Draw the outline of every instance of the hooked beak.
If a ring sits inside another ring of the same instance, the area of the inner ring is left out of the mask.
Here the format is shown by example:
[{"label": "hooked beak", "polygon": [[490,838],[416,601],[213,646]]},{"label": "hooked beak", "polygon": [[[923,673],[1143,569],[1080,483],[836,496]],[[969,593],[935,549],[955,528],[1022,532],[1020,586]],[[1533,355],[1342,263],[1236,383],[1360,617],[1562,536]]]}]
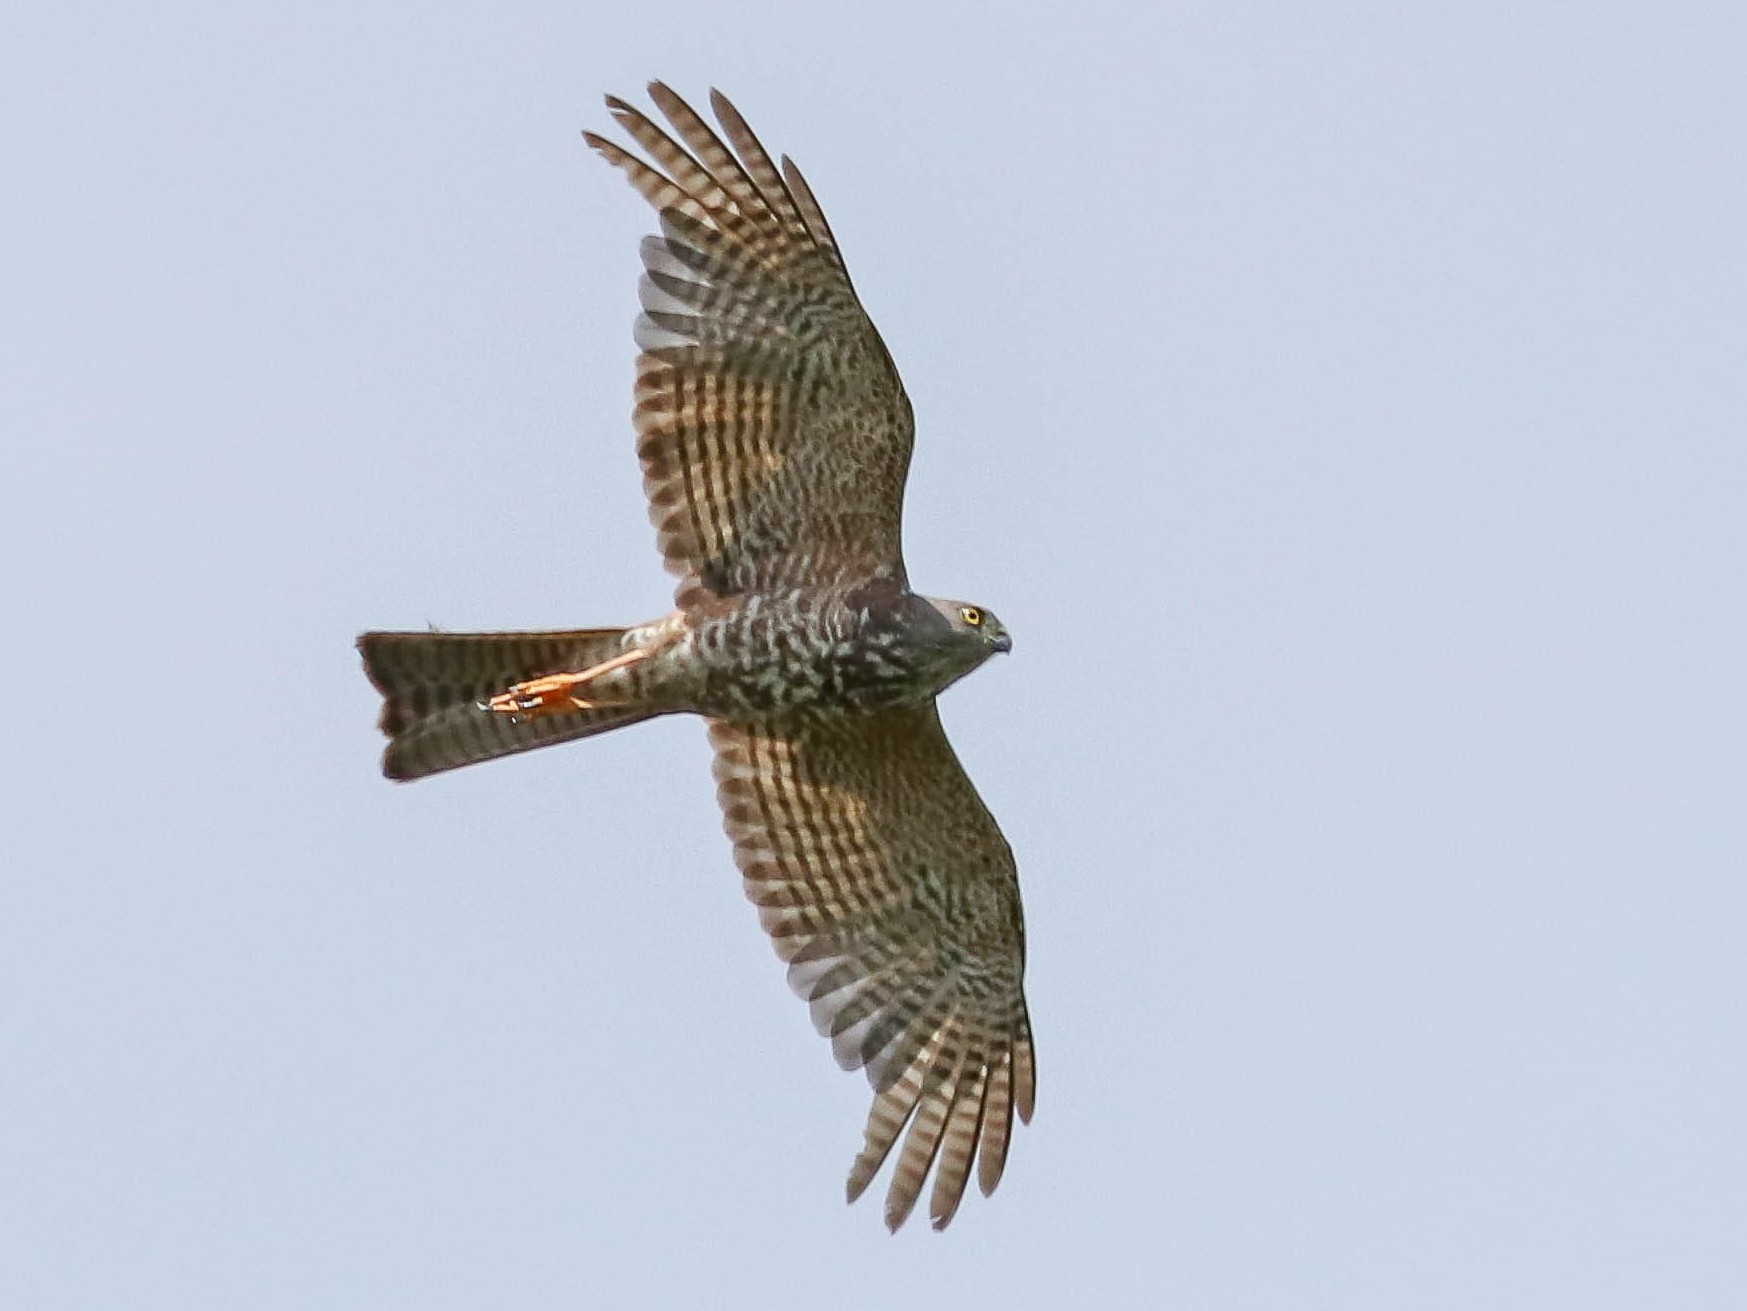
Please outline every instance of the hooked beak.
[{"label": "hooked beak", "polygon": [[994,651],[1000,653],[1009,653],[1012,648],[1012,640],[1009,634],[1003,632],[992,639],[991,645]]}]

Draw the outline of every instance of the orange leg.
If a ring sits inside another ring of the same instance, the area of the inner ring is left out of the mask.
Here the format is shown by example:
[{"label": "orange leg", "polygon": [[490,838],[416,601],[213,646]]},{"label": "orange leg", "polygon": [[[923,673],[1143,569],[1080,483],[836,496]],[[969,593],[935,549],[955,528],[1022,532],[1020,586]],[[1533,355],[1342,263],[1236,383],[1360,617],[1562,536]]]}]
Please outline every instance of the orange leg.
[{"label": "orange leg", "polygon": [[573,692],[600,676],[648,659],[649,652],[637,650],[626,653],[579,672],[554,674],[516,684],[489,699],[484,707],[494,712],[533,717],[595,708],[595,703]]}]

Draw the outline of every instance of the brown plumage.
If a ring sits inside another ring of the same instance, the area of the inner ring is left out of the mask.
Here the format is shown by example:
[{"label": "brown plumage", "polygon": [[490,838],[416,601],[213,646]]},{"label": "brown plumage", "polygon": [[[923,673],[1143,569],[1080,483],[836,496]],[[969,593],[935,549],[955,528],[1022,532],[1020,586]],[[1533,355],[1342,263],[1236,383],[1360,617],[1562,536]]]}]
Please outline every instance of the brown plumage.
[{"label": "brown plumage", "polygon": [[531,717],[481,713],[479,705],[509,686],[549,674],[589,667],[617,652],[624,629],[528,634],[370,633],[358,640],[371,679],[385,698],[378,725],[391,740],[382,757],[385,776],[396,779],[411,779],[537,747],[593,735],[649,716],[615,707],[566,715]]},{"label": "brown plumage", "polygon": [[669,129],[613,97],[607,107],[649,162],[592,133],[584,136],[659,212],[662,235],[644,240],[634,419],[651,516],[666,565],[678,577],[675,611],[639,628],[529,634],[367,634],[359,640],[368,674],[384,695],[385,773],[406,779],[679,711],[708,719],[721,807],[749,899],[841,1065],[864,1069],[876,1095],[847,1188],[853,1202],[896,1149],[884,1216],[894,1230],[908,1217],[933,1171],[928,1211],[937,1229],[951,1221],[973,1170],[986,1194],[1002,1176],[1014,1117],[1030,1119],[1035,1065],[1023,991],[1024,933],[1012,852],[946,742],[933,698],[1011,642],[997,619],[979,607],[913,594],[901,560],[901,501],[914,432],[910,406],[885,346],[859,304],[828,223],[797,168],[773,162],[727,99],[711,93],[721,135],[661,83],[649,90]]}]

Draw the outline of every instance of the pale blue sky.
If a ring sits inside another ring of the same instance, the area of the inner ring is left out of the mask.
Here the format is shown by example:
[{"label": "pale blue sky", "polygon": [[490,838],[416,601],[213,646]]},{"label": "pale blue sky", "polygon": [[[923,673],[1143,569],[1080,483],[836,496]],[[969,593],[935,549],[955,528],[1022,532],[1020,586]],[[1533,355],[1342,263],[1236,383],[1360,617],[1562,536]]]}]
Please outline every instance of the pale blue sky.
[{"label": "pale blue sky", "polygon": [[[6,265],[0,302],[0,539],[13,729],[0,856],[0,1304],[41,1309],[901,1305],[1427,1308],[1747,1305],[1744,829],[1747,501],[1747,24],[1738,5],[1186,5],[1089,12],[931,3],[844,8],[642,5],[205,7],[53,6],[11,16],[0,57]],[[919,587],[987,602],[1014,630],[1017,649],[947,695],[947,727],[1021,859],[1040,1096],[994,1200],[968,1199],[949,1234],[884,1234],[876,1201],[841,1204],[867,1089],[833,1067],[744,903],[714,807],[702,728],[678,720],[399,788],[376,777],[375,702],[350,645],[363,627],[534,627],[642,621],[668,604],[640,494],[628,420],[640,202],[579,140],[649,77],[729,91],[766,142],[807,169],[919,415],[906,541]]]}]

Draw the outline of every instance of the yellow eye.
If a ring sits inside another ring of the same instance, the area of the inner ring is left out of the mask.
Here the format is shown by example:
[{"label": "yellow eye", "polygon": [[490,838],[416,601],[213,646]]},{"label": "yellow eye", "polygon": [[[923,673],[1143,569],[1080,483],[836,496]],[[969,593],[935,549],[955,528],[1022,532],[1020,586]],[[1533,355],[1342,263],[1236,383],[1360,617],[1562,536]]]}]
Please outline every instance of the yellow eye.
[{"label": "yellow eye", "polygon": [[960,610],[961,619],[970,627],[980,627],[984,621],[984,616],[981,610],[973,606],[963,606]]}]

